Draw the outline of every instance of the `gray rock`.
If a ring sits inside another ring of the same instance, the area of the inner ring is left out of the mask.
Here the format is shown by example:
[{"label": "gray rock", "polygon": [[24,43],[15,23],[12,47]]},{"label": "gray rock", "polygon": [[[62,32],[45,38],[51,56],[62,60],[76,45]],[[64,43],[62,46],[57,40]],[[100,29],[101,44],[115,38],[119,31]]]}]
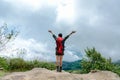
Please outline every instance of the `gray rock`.
[{"label": "gray rock", "polygon": [[14,72],[1,78],[0,80],[120,80],[120,77],[116,74],[112,72],[108,71],[99,71],[94,73],[82,74],[72,74],[64,71],[60,72],[52,71],[42,68],[36,68],[30,71],[22,72]]}]

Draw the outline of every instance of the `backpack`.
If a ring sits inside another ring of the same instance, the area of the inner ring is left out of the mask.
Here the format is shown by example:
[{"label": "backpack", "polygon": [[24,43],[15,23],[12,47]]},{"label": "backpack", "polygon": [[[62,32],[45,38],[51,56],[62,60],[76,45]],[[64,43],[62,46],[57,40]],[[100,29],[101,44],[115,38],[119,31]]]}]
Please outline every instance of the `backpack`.
[{"label": "backpack", "polygon": [[63,38],[62,37],[58,37],[56,40],[56,44],[57,48],[56,50],[58,54],[63,54]]}]

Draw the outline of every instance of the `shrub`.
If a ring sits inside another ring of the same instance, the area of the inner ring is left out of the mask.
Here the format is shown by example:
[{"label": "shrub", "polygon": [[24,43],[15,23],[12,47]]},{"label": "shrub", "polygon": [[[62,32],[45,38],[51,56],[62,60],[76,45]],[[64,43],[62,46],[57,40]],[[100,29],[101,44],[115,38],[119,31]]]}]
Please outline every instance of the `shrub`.
[{"label": "shrub", "polygon": [[[8,67],[4,69],[7,69],[5,70],[12,71],[23,71],[30,70],[34,68],[45,68],[50,70],[54,70],[56,68],[54,63],[48,62],[42,62],[38,60],[28,61],[23,60],[25,59],[19,58],[13,58],[11,59],[7,59],[6,63],[7,62],[8,63],[4,65]],[[3,65],[2,67],[4,67]],[[6,60],[6,59],[5,58],[5,60]],[[3,59],[3,61],[4,61],[4,60]]]},{"label": "shrub", "polygon": [[112,71],[116,73],[120,76],[120,65],[115,65]]},{"label": "shrub", "polygon": [[0,57],[0,68],[4,68],[2,69],[6,70],[8,66],[7,65],[7,59],[3,57]]},{"label": "shrub", "polygon": [[97,70],[95,69],[100,70],[107,70],[112,71],[114,67],[114,66],[111,61],[111,58],[107,59],[101,56],[101,54],[94,49],[96,48],[88,49],[88,48],[85,50],[87,58],[86,59],[84,58],[81,62],[82,71],[83,73],[87,73],[91,71],[92,70]]},{"label": "shrub", "polygon": [[8,65],[8,70],[12,71],[13,70],[18,70],[22,71],[25,70],[26,66],[26,63],[23,59],[19,58],[12,58],[14,59],[10,59]]}]

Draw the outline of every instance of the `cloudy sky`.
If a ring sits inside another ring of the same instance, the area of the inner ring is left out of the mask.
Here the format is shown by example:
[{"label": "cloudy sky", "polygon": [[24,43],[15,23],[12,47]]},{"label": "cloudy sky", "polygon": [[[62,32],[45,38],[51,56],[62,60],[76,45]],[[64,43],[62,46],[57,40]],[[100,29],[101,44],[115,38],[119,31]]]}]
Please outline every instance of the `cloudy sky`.
[{"label": "cloudy sky", "polygon": [[48,32],[49,29],[53,31],[56,35],[60,32],[65,36],[71,32],[72,30],[76,30],[77,32],[70,37],[66,42],[66,49],[64,57],[64,61],[74,61],[82,58],[85,54],[84,50],[88,47],[90,48],[95,47],[97,51],[98,51],[106,58],[110,57],[114,60],[112,61],[119,60],[120,58],[120,9],[119,11],[120,5],[120,0],[0,0],[0,25],[7,23],[9,27],[13,26],[17,28],[20,32],[17,38],[12,42],[8,45],[6,50],[1,52],[0,54],[3,55],[13,56],[16,55],[16,50],[19,51],[25,51],[26,53],[24,57],[27,59],[37,58],[43,60],[51,61],[55,61],[55,42],[51,35]]}]

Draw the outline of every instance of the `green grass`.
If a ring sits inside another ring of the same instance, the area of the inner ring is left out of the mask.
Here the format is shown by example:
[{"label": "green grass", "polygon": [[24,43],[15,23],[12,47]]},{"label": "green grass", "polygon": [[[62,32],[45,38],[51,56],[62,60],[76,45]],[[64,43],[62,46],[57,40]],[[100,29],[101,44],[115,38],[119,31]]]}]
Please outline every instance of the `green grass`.
[{"label": "green grass", "polygon": [[22,58],[8,58],[0,57],[0,68],[4,68],[2,69],[9,72],[10,71],[14,71],[12,72],[17,71],[25,71],[30,70],[34,68],[45,68],[49,70],[55,70],[56,68],[55,64],[51,62],[46,62],[40,61],[36,59],[31,61],[27,61]]},{"label": "green grass", "polygon": [[0,71],[0,78],[9,73],[9,72],[4,71]]}]

